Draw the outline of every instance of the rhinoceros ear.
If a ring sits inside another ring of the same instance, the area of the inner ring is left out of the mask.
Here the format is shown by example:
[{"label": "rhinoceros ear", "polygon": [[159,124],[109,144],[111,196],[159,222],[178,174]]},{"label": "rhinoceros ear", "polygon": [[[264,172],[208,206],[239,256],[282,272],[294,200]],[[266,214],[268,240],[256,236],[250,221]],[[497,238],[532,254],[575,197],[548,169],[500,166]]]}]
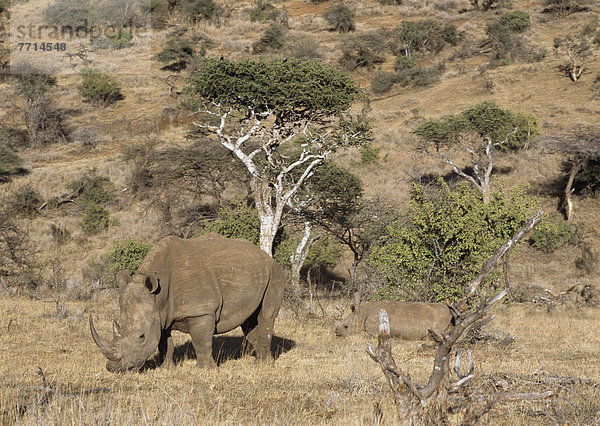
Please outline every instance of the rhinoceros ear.
[{"label": "rhinoceros ear", "polygon": [[159,293],[161,288],[160,285],[159,280],[156,273],[149,273],[151,274],[146,274],[144,277],[143,282],[145,286],[151,294],[157,294]]}]

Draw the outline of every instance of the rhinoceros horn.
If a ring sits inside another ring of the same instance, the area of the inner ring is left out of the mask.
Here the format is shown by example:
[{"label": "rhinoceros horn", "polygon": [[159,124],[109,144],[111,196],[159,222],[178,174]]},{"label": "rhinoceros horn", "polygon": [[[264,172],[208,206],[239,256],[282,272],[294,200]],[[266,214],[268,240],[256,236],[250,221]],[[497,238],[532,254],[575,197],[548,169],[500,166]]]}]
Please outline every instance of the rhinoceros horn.
[{"label": "rhinoceros horn", "polygon": [[115,351],[112,345],[100,336],[96,331],[93,323],[93,319],[90,314],[89,320],[90,328],[94,341],[106,358],[111,359],[115,359]]}]

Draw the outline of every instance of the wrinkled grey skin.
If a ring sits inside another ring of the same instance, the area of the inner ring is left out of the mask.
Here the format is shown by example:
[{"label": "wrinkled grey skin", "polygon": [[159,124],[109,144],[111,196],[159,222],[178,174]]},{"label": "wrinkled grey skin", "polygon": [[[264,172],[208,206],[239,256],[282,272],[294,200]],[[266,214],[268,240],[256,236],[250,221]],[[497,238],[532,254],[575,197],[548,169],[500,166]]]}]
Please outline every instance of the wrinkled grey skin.
[{"label": "wrinkled grey skin", "polygon": [[160,359],[168,366],[173,364],[173,347],[171,331],[176,330],[190,334],[197,357],[197,365],[205,367],[216,367],[212,355],[212,344],[213,334],[225,333],[241,325],[246,338],[254,347],[259,361],[271,360],[270,346],[274,323],[283,298],[283,277],[279,267],[268,255],[248,241],[227,239],[216,234],[209,234],[203,237],[185,240],[175,237],[167,237],[157,243],[149,253],[133,278],[125,270],[117,274],[120,290],[120,315],[119,322],[113,321],[113,340],[109,341],[102,338],[96,331],[90,315],[90,327],[93,339],[108,360],[106,367],[109,371],[120,372],[132,369],[139,369],[158,347]]},{"label": "wrinkled grey skin", "polygon": [[344,320],[335,323],[335,331],[337,336],[345,336],[365,332],[372,336],[377,336],[379,331],[379,314],[382,308],[387,311],[390,322],[391,336],[407,340],[418,340],[427,336],[429,329],[439,332],[444,331],[451,322],[452,316],[447,306],[440,303],[398,302],[378,301],[376,302],[365,302],[356,306],[351,306],[352,311]]}]

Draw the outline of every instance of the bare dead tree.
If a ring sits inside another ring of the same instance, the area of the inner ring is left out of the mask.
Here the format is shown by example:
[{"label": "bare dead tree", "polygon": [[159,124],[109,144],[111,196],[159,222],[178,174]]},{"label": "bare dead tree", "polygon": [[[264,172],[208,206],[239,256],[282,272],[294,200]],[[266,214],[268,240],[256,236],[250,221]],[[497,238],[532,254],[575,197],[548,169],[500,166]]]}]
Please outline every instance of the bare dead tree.
[{"label": "bare dead tree", "polygon": [[[481,272],[467,287],[461,300],[449,306],[454,319],[454,325],[446,332],[440,333],[429,330],[431,337],[437,342],[438,346],[432,371],[427,383],[420,386],[415,384],[409,375],[396,365],[391,353],[391,346],[389,322],[385,309],[380,312],[380,330],[377,348],[367,344],[367,352],[373,360],[379,364],[391,387],[396,404],[399,422],[404,425],[446,424],[448,420],[448,394],[456,392],[472,379],[474,370],[472,359],[470,355],[471,366],[467,374],[460,374],[460,352],[458,352],[454,369],[459,379],[450,383],[450,370],[449,363],[454,345],[464,333],[485,319],[492,307],[506,296],[508,289],[506,288],[495,296],[490,298],[480,297],[479,292],[480,285],[492,271],[499,260],[506,254],[540,221],[543,212],[539,211],[514,236],[495,252],[483,266]],[[502,393],[487,401],[479,411],[470,410],[463,419],[466,424],[472,424],[492,409],[496,403],[509,399],[538,399],[552,396],[547,392],[537,394],[518,394]],[[481,300],[475,304],[476,298]]]},{"label": "bare dead tree", "polygon": [[567,35],[563,37],[556,37],[554,40],[554,46],[557,53],[562,51],[565,58],[565,62],[559,66],[559,70],[566,73],[567,76],[574,82],[578,81],[586,68],[588,58],[591,56],[591,48],[588,42],[583,35],[575,36],[571,35]]},{"label": "bare dead tree", "polygon": [[574,191],[573,185],[578,174],[587,168],[589,162],[593,160],[600,160],[600,126],[587,126],[579,125],[571,128],[560,134],[551,135],[547,135],[542,138],[544,149],[551,153],[556,152],[564,154],[569,158],[562,166],[568,174],[567,182],[563,191],[561,206],[566,220],[571,222],[573,215],[573,206],[572,195]]}]

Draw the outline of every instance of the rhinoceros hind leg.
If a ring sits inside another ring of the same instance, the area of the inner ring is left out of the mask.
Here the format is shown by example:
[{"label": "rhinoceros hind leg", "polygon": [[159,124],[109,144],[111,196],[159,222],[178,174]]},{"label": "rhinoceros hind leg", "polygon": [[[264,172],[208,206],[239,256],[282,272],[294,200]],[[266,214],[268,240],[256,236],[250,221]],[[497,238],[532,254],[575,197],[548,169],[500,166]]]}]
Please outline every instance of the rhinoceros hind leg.
[{"label": "rhinoceros hind leg", "polygon": [[216,368],[217,366],[212,356],[212,347],[213,335],[215,328],[215,320],[214,316],[205,315],[199,317],[191,318],[187,320],[189,334],[191,335],[193,344],[197,358],[197,364],[199,367],[210,368]]},{"label": "rhinoceros hind leg", "polygon": [[252,345],[256,353],[257,361],[264,362],[272,361],[270,348],[272,336],[273,324],[274,321],[269,321],[264,318],[257,312],[247,319],[242,325],[242,329],[246,338]]}]

